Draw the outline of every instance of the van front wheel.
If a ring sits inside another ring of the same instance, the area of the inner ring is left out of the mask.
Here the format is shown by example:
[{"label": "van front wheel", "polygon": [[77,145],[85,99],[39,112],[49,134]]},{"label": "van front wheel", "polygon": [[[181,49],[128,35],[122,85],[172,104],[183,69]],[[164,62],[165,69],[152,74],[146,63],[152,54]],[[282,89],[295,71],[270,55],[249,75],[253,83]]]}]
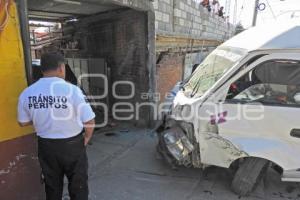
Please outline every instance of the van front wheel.
[{"label": "van front wheel", "polygon": [[256,158],[245,158],[245,159],[240,165],[235,175],[231,185],[232,190],[237,194],[243,196],[249,195],[249,193],[253,191],[258,184],[262,179],[266,173],[270,162],[264,159]]}]

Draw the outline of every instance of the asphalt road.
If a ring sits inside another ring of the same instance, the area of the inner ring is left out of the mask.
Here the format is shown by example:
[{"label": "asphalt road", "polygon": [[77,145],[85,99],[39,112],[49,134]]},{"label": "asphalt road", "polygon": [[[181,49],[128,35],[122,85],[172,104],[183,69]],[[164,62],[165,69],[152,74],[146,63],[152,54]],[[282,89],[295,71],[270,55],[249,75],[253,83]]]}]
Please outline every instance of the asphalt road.
[{"label": "asphalt road", "polygon": [[[300,185],[295,183],[282,183],[278,174],[270,169],[266,178],[249,197],[240,197],[232,193],[230,189],[230,185],[232,177],[226,169],[214,167],[209,168],[204,171],[200,169],[186,168],[182,167],[176,171],[171,169],[169,165],[156,153],[155,147],[157,140],[154,134],[147,133],[147,130],[122,128],[124,129],[106,132],[109,134],[101,133],[95,134],[93,140],[93,144],[88,147],[89,163],[89,174],[90,196],[90,200],[193,200],[228,200],[243,199],[247,200],[258,199],[274,200],[283,199],[300,199]],[[66,193],[64,200],[69,199]]]}]

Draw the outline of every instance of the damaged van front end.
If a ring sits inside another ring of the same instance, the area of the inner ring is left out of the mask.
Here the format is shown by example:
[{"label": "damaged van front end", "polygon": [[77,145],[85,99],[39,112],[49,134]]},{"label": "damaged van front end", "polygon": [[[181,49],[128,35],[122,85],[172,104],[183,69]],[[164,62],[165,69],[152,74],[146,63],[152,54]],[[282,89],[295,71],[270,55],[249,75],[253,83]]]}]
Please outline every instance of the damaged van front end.
[{"label": "damaged van front end", "polygon": [[158,151],[171,166],[175,168],[179,165],[183,165],[187,167],[191,167],[192,166],[197,167],[201,167],[199,147],[194,137],[193,125],[182,121],[178,121],[169,119],[159,128],[163,131],[158,132],[159,142],[157,149]]},{"label": "damaged van front end", "polygon": [[[205,116],[207,113],[203,113],[202,104],[207,101],[207,95],[205,95],[218,80],[218,78],[232,68],[246,53],[238,49],[224,48],[220,47],[210,54],[198,68],[191,77],[179,86],[182,90],[177,91],[177,95],[171,100],[172,104],[169,111],[164,113],[163,121],[158,131],[159,141],[158,150],[170,164],[174,167],[178,165],[192,166],[198,168],[203,168],[210,164],[203,159],[209,160],[210,157],[223,157],[222,159],[224,163],[219,163],[220,166],[228,167],[232,161],[246,155],[237,149],[237,148],[224,138],[218,136],[218,128],[217,124],[213,122],[213,115]],[[206,151],[206,147],[211,146],[212,143],[215,148],[214,152],[210,147],[208,155],[201,153]],[[218,71],[213,72],[211,69],[220,64]],[[196,81],[200,78],[204,84],[203,86]],[[206,77],[209,72],[211,77],[205,78]],[[200,134],[200,132],[206,133],[208,134]],[[167,102],[171,102],[169,98]],[[223,64],[225,60],[227,63]],[[215,133],[213,135],[208,133]]]},{"label": "damaged van front end", "polygon": [[197,108],[192,106],[201,107],[196,105],[190,104],[192,105],[177,105],[173,107],[168,114],[164,116],[164,119],[157,131],[159,140],[157,150],[172,167],[175,168],[180,165],[183,165],[187,167],[205,168],[211,165],[217,165],[217,166],[229,168],[232,163],[236,160],[248,156],[245,152],[236,147],[233,143],[218,134],[218,125],[214,122],[213,115],[206,119],[198,120],[192,117],[192,110]]},{"label": "damaged van front end", "polygon": [[[297,38],[300,33],[300,23],[290,25],[258,27],[250,29],[226,42],[211,53],[197,68],[189,78],[177,86],[176,96],[166,102],[172,102],[169,110],[164,112],[161,124],[157,130],[159,141],[157,149],[166,160],[175,168],[179,165],[183,165],[187,167],[204,168],[208,166],[215,166],[234,169],[235,174],[231,186],[234,192],[240,195],[247,195],[252,191],[271,165],[281,174],[283,181],[300,182],[300,160],[298,156],[300,152],[300,124],[298,119],[300,115],[300,43]],[[261,32],[261,37],[253,41],[253,35]]]}]

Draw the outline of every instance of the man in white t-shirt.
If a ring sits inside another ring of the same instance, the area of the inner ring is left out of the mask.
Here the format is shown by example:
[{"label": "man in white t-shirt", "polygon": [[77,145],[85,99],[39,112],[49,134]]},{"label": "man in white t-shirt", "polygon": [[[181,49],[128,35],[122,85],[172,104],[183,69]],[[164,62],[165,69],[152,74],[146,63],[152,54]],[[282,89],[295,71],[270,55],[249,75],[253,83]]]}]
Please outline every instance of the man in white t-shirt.
[{"label": "man in white t-shirt", "polygon": [[[86,146],[91,138],[94,130],[95,123],[94,119],[95,115],[80,88],[65,81],[65,72],[64,57],[56,53],[47,53],[42,56],[41,61],[41,70],[43,74],[42,78],[23,91],[19,98],[18,109],[18,121],[21,126],[33,125],[38,137],[38,155],[40,164],[44,178],[46,195],[47,200],[62,200],[63,184],[64,175],[67,176],[69,183],[68,189],[71,200],[88,200],[88,167],[86,151]],[[82,133],[84,129],[84,136]]]}]

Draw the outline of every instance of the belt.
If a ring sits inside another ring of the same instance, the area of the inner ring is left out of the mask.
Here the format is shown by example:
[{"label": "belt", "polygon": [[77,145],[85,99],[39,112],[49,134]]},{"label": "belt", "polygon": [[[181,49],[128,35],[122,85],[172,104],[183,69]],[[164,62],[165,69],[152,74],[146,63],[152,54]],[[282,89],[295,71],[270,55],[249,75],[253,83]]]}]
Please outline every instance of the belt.
[{"label": "belt", "polygon": [[38,137],[38,141],[43,142],[43,141],[48,142],[64,142],[71,141],[81,138],[79,139],[83,138],[82,135],[83,137],[83,132],[80,132],[79,134],[72,137],[66,138],[52,139],[54,138],[43,138],[39,136]]}]

